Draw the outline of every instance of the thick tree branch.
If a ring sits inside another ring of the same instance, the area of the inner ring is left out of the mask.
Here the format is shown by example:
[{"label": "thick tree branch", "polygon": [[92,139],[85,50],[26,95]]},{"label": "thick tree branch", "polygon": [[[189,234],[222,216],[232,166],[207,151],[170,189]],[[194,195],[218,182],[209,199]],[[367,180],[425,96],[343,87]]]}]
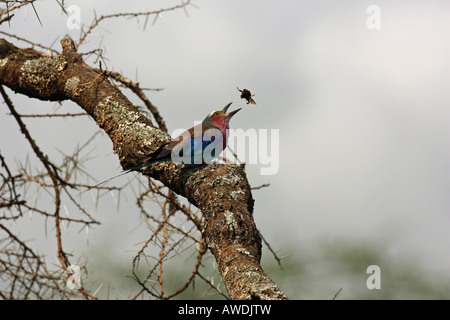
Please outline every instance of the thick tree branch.
[{"label": "thick tree branch", "polygon": [[[60,55],[52,57],[31,49],[21,49],[0,38],[0,83],[19,93],[42,100],[72,100],[88,113],[109,136],[113,143],[113,147],[124,169],[144,163],[149,155],[170,138],[166,133],[154,127],[151,121],[139,113],[137,108],[101,73],[87,65],[76,51],[74,42],[68,38],[61,40],[63,51]],[[285,295],[267,275],[260,266],[261,252],[261,238],[253,220],[253,199],[243,166],[213,164],[196,168],[168,162],[151,165],[143,173],[158,180],[178,194],[185,197],[202,211],[205,221],[204,235],[208,246],[217,261],[219,271],[231,299],[287,299]]]}]

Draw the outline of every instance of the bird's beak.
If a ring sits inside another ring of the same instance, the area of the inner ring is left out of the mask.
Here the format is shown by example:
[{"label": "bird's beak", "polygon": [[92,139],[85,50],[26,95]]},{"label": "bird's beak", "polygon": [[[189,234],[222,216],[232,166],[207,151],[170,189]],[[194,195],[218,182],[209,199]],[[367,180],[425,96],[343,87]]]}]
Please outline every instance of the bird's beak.
[{"label": "bird's beak", "polygon": [[227,114],[226,115],[227,120],[230,120],[236,113],[242,109],[243,108],[240,108]]},{"label": "bird's beak", "polygon": [[222,109],[223,114],[227,114],[226,113],[228,109],[232,103],[232,102],[228,104]]}]

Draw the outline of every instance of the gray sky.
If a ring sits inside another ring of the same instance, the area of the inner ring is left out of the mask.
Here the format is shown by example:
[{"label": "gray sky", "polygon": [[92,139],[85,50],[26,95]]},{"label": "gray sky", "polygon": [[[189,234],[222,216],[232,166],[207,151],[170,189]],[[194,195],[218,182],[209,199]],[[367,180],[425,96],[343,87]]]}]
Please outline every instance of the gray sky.
[{"label": "gray sky", "polygon": [[[139,81],[143,87],[166,89],[149,95],[150,100],[158,106],[170,130],[189,127],[212,111],[232,102],[234,108],[244,107],[231,121],[232,128],[279,129],[280,171],[275,175],[261,176],[259,164],[247,166],[249,182],[254,186],[269,182],[271,187],[254,191],[256,224],[274,248],[308,247],[320,239],[368,240],[384,244],[387,256],[407,255],[431,272],[450,269],[448,249],[450,242],[450,150],[449,146],[450,94],[450,2],[444,1],[194,1],[195,7],[188,7],[188,18],[182,10],[163,14],[152,27],[152,17],[143,31],[144,20],[111,19],[101,24],[80,51],[102,47],[108,60],[107,67]],[[10,29],[4,22],[1,29],[48,46],[59,36],[53,47],[60,51],[59,40],[66,34],[78,39],[80,30],[69,30],[57,4],[50,0],[35,4],[44,26],[40,26],[32,12],[23,10],[12,20]],[[59,156],[57,148],[69,153],[98,129],[94,122],[84,119],[50,120],[30,120],[26,123],[47,154]],[[121,211],[97,212],[103,225],[89,234],[90,247],[97,241],[116,241],[114,254],[121,255],[142,239],[131,232],[138,222],[127,218],[127,200],[121,199]],[[88,26],[92,21],[94,8],[98,15],[120,12],[142,11],[164,7],[165,1],[76,1],[81,10],[81,22]],[[104,136],[98,140],[92,174],[99,181],[120,172],[117,158],[112,154],[110,141]],[[1,140],[2,153],[10,159],[26,159],[26,145],[15,124],[4,108],[0,120],[1,131],[16,130],[15,141]],[[56,105],[13,95],[15,103],[22,113],[47,112]],[[369,5],[380,6],[381,30],[369,30],[366,23],[370,15],[366,11]],[[236,86],[251,89],[258,107],[246,105],[239,97]],[[77,106],[65,102],[59,110],[78,111]],[[113,239],[112,233],[123,231],[123,240]],[[27,46],[18,41],[7,39],[19,46]],[[129,206],[135,206],[131,193]]]}]

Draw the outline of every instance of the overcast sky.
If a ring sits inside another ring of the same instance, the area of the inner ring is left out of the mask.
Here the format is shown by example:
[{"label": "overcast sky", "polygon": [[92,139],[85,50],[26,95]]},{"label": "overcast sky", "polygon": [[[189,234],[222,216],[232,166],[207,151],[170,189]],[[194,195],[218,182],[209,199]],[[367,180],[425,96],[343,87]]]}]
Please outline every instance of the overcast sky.
[{"label": "overcast sky", "polygon": [[[279,130],[279,171],[273,175],[260,175],[262,164],[247,165],[248,179],[253,186],[269,183],[270,187],[254,191],[256,225],[275,248],[309,246],[319,239],[342,239],[374,241],[386,246],[386,256],[407,255],[431,272],[449,270],[450,220],[450,89],[450,5],[449,1],[216,1],[194,0],[189,9],[165,13],[152,26],[152,17],[143,31],[145,19],[114,19],[106,21],[94,31],[80,51],[88,51],[99,47],[105,50],[107,69],[118,71],[149,88],[165,88],[159,92],[148,92],[149,98],[160,110],[170,130],[188,128],[214,110],[233,102],[232,108],[244,108],[231,121],[231,128]],[[9,26],[3,22],[1,29],[44,45],[51,46],[60,52],[59,40],[66,34],[78,40],[80,30],[67,29],[67,19],[53,0],[35,3],[44,27],[42,28],[30,8],[18,12]],[[56,149],[70,153],[98,129],[94,121],[84,119],[50,120],[27,120],[30,129],[47,154],[60,156]],[[65,6],[75,3],[80,7],[81,24],[90,25],[95,10],[97,15],[150,10],[167,6],[166,1],[65,1]],[[115,254],[120,255],[143,238],[129,236],[136,223],[126,217],[127,202],[122,199],[120,213],[97,213],[103,225],[89,234],[90,246],[123,228],[127,238],[117,244]],[[120,168],[107,137],[99,137],[91,174],[100,181],[119,172]],[[2,153],[11,161],[24,158],[29,150],[13,119],[2,109],[0,120],[1,131],[15,130],[14,141],[1,140]],[[24,113],[45,113],[55,109],[55,103],[44,103],[18,95],[12,95],[19,110]],[[380,29],[370,30],[366,22],[373,16],[366,9],[375,4],[380,10]],[[257,107],[246,105],[235,86],[252,90]],[[72,103],[63,103],[62,111],[80,111]],[[27,47],[23,42],[6,38],[18,46]]]}]

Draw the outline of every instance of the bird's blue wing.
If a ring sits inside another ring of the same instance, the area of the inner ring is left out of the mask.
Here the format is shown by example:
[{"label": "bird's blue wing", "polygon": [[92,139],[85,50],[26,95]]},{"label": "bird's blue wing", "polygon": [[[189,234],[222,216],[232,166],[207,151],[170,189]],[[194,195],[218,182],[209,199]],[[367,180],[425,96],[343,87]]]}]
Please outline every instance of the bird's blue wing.
[{"label": "bird's blue wing", "polygon": [[210,128],[203,133],[202,146],[203,160],[205,163],[209,163],[220,154],[223,150],[223,140],[224,138],[222,132],[217,128]]},{"label": "bird's blue wing", "polygon": [[172,150],[171,160],[175,162],[190,164],[196,164],[209,163],[214,158],[218,156],[222,150],[222,145],[223,143],[221,131],[215,127],[205,126],[200,124],[188,130],[179,136],[181,140]]}]

